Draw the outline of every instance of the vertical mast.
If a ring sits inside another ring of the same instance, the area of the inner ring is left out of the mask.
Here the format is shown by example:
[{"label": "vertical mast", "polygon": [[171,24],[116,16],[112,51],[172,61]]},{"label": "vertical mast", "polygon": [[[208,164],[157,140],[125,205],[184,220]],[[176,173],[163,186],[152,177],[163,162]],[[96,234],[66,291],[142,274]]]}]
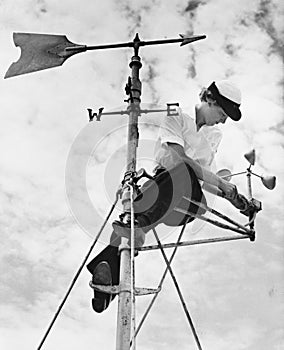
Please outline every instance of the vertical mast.
[{"label": "vertical mast", "polygon": [[[141,82],[139,79],[139,70],[142,66],[138,53],[140,40],[137,33],[134,42],[134,54],[129,65],[131,69],[132,73],[127,85],[126,91],[130,96],[128,101],[129,103],[128,139],[127,154],[127,167],[124,179],[125,186],[123,192],[122,200],[123,208],[125,214],[124,221],[130,221],[131,203],[130,198],[130,189],[128,185],[132,177],[136,170],[136,155],[137,151],[139,134],[138,133],[138,117],[140,113]],[[131,298],[131,253],[127,238],[123,238],[119,249],[120,251],[120,289],[118,299],[117,330],[116,341],[116,350],[126,350],[130,348],[131,324],[132,307]]]}]

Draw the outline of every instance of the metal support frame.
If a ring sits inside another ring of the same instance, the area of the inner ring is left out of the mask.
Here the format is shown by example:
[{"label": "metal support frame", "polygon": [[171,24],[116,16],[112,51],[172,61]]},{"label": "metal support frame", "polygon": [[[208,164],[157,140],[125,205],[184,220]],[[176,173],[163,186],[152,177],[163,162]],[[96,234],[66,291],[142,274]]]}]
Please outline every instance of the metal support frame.
[{"label": "metal support frame", "polygon": [[[176,243],[161,244],[156,231],[154,227],[153,232],[158,244],[156,245],[146,246],[138,248],[137,250],[142,251],[146,251],[159,249],[161,252],[166,264],[166,268],[158,286],[159,292],[162,287],[163,283],[168,271],[169,271],[176,289],[189,324],[195,340],[197,346],[199,350],[202,350],[201,344],[191,317],[190,315],[184,299],[173,271],[171,267],[171,264],[177,251],[178,247],[211,243],[231,241],[247,239],[251,239],[251,235],[247,234],[248,235],[242,234],[226,237],[220,237],[180,242],[188,220],[188,218],[186,222],[183,226]],[[132,339],[131,344],[136,341],[135,339],[139,332],[157,297],[158,297],[158,293],[155,294],[147,308],[138,326],[134,336]],[[175,248],[169,260],[163,250],[167,248]],[[235,225],[243,225],[234,222]],[[215,213],[215,215],[219,216],[218,212]],[[230,219],[225,216],[226,219]]]}]

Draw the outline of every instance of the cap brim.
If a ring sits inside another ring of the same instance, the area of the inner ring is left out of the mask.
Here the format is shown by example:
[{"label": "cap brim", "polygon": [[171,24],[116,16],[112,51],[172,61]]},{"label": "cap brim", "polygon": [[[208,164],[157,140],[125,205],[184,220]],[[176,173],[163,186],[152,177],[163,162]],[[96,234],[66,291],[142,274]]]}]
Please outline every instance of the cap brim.
[{"label": "cap brim", "polygon": [[232,120],[237,121],[241,119],[241,112],[239,108],[240,105],[234,102],[222,95],[220,93],[217,87],[214,82],[208,87],[208,91],[209,89],[213,95],[213,97],[219,105]]},{"label": "cap brim", "polygon": [[225,112],[229,117],[235,121],[239,121],[241,118],[241,112],[238,106],[226,98],[221,95],[219,95],[216,99],[216,100],[219,105]]}]

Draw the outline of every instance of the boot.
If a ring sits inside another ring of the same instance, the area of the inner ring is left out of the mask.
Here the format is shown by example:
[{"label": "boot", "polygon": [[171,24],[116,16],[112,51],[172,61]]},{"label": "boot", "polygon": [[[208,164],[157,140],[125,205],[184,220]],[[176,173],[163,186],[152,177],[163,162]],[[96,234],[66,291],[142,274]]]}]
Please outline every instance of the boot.
[{"label": "boot", "polygon": [[[112,279],[111,270],[109,264],[105,261],[101,261],[95,268],[93,272],[92,282],[93,284],[106,285],[112,285]],[[103,312],[108,306],[111,300],[112,295],[107,293],[99,292],[94,289],[94,297],[92,300],[92,306],[94,310],[95,311],[99,313]]]}]

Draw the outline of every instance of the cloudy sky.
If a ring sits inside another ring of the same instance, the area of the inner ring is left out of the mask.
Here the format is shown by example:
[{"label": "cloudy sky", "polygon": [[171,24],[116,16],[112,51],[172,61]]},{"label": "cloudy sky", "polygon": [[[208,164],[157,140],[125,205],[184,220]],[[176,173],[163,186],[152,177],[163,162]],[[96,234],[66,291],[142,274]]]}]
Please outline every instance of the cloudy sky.
[{"label": "cloudy sky", "polygon": [[[126,117],[104,117],[100,123],[88,123],[87,108],[97,109],[102,106],[108,111],[126,109],[124,87],[130,73],[128,64],[132,54],[131,49],[111,50],[83,53],[71,58],[61,67],[4,80],[4,76],[11,63],[18,60],[20,50],[13,45],[12,32],[64,34],[74,43],[91,45],[131,41],[138,32],[142,41],[178,37],[179,33],[206,34],[206,39],[188,46],[168,45],[141,49],[143,94],[142,102],[164,107],[167,102],[178,102],[190,115],[201,87],[214,80],[229,78],[240,86],[243,94],[243,120],[237,124],[229,121],[222,127],[224,135],[216,161],[216,168],[228,167],[235,172],[246,170],[247,164],[243,154],[255,147],[257,157],[254,172],[277,175],[277,188],[273,191],[266,190],[257,178],[252,179],[254,196],[263,202],[263,210],[258,216],[256,224],[257,240],[253,243],[246,241],[180,248],[173,266],[204,349],[217,350],[279,350],[284,348],[283,318],[284,312],[283,191],[284,170],[283,133],[283,3],[279,0],[228,1],[144,0],[67,1],[43,0],[0,0],[0,36],[1,44],[0,67],[1,108],[0,149],[1,220],[0,347],[5,350],[36,349],[51,319],[83,259],[115,196],[115,191],[124,172]],[[92,292],[88,285],[90,276],[85,268],[45,344],[44,349],[74,350],[80,348],[115,349],[117,300],[102,315],[92,312],[90,303]],[[172,282],[169,277],[152,311],[137,339],[137,349],[195,349],[195,344]],[[164,264],[159,252],[141,253],[137,259],[137,285],[154,288],[158,285]],[[160,122],[161,115],[141,116],[141,139],[138,163],[151,171],[153,156],[151,152],[158,128],[144,124],[150,121]],[[185,233],[185,240],[231,234],[196,222]],[[242,223],[245,219],[227,203],[218,199],[213,205]],[[165,242],[172,242],[179,233],[161,226],[158,231]],[[149,301],[149,296],[137,299],[137,315],[139,320]],[[246,178],[240,176],[234,180],[242,193],[246,194]],[[109,225],[92,256],[103,248],[110,231]],[[149,236],[146,241],[153,242],[153,238]]]}]

